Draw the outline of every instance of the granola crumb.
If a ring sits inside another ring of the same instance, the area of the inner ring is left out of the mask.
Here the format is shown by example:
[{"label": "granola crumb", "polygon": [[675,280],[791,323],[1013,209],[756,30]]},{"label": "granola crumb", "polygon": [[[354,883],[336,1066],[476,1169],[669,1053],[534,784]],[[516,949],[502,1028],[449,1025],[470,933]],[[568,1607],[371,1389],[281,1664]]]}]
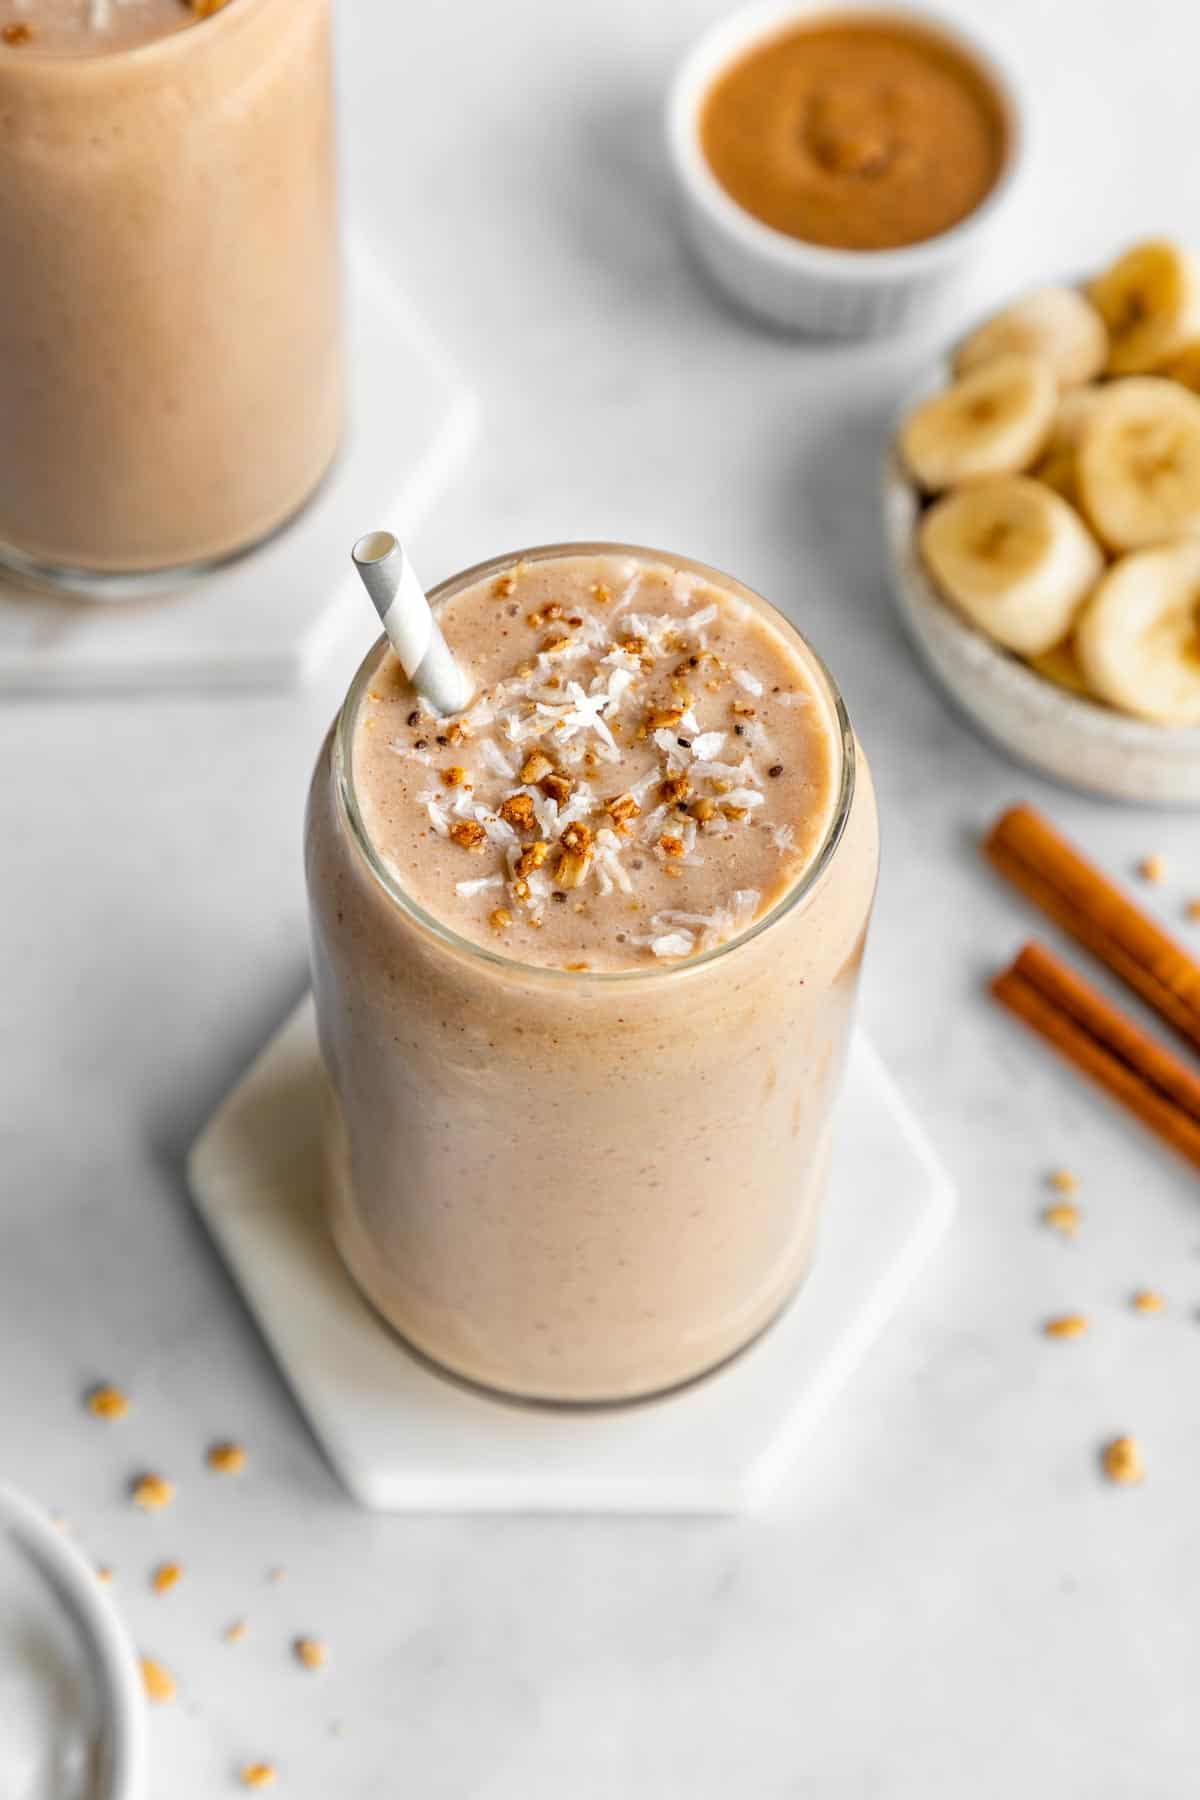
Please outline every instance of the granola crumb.
[{"label": "granola crumb", "polygon": [[242,1445],[229,1441],[224,1441],[212,1445],[207,1453],[206,1461],[212,1471],[222,1474],[237,1474],[243,1471],[247,1462],[247,1453]]},{"label": "granola crumb", "polygon": [[144,1655],[139,1660],[144,1689],[148,1700],[155,1705],[169,1704],[175,1700],[177,1695],[177,1683],[168,1669],[158,1659]]},{"label": "granola crumb", "polygon": [[1090,1326],[1087,1318],[1081,1314],[1065,1314],[1046,1320],[1043,1328],[1044,1334],[1048,1337],[1056,1339],[1073,1339],[1084,1335]]},{"label": "granola crumb", "polygon": [[452,765],[442,771],[442,779],[444,784],[449,787],[470,787],[467,770],[459,765]]},{"label": "granola crumb", "polygon": [[508,598],[516,591],[516,576],[510,573],[499,577],[495,581],[493,591],[497,597]]},{"label": "granola crumb", "polygon": [[86,1396],[86,1406],[95,1418],[106,1420],[119,1420],[125,1418],[130,1410],[130,1403],[124,1392],[115,1386],[107,1383],[100,1383],[90,1389]]},{"label": "granola crumb", "polygon": [[1166,866],[1165,861],[1161,855],[1153,854],[1143,858],[1138,866],[1138,873],[1141,879],[1150,885],[1160,885],[1166,877]]},{"label": "granola crumb", "polygon": [[507,908],[499,907],[492,911],[489,917],[489,923],[492,930],[496,932],[502,932],[512,925],[512,914]]},{"label": "granola crumb", "polygon": [[1139,1483],[1144,1479],[1145,1470],[1139,1444],[1132,1436],[1122,1435],[1110,1441],[1102,1449],[1102,1465],[1105,1476],[1111,1481],[1120,1485],[1129,1485]]},{"label": "granola crumb", "polygon": [[183,1572],[182,1565],[176,1561],[168,1561],[158,1565],[152,1573],[151,1584],[155,1592],[162,1594],[167,1593],[176,1586],[182,1577]]},{"label": "granola crumb", "polygon": [[240,1780],[243,1786],[250,1789],[262,1789],[273,1785],[277,1779],[277,1771],[274,1765],[264,1760],[244,1765],[240,1772]]},{"label": "granola crumb", "polygon": [[1082,1218],[1081,1209],[1071,1202],[1057,1202],[1046,1207],[1041,1215],[1044,1223],[1064,1236],[1073,1237],[1077,1234]]},{"label": "granola crumb", "polygon": [[450,829],[449,834],[451,841],[461,848],[471,853],[481,854],[487,845],[487,834],[482,824],[475,820],[462,820],[455,823]]},{"label": "granola crumb", "polygon": [[173,1483],[156,1473],[147,1472],[136,1478],[131,1486],[131,1493],[134,1503],[146,1511],[158,1511],[170,1505],[176,1496]]},{"label": "granola crumb", "polygon": [[328,1659],[326,1646],[321,1640],[307,1636],[300,1636],[294,1641],[293,1652],[296,1659],[306,1670],[315,1671],[324,1667]]},{"label": "granola crumb", "polygon": [[1132,1309],[1141,1314],[1158,1314],[1166,1311],[1166,1301],[1164,1296],[1155,1290],[1141,1289],[1134,1292],[1131,1298]]},{"label": "granola crumb", "polygon": [[526,793],[514,793],[505,799],[499,809],[499,817],[518,833],[536,830],[537,820],[532,798]]},{"label": "granola crumb", "polygon": [[226,1628],[223,1634],[224,1641],[231,1644],[241,1643],[248,1635],[248,1624],[243,1618],[230,1623]]}]

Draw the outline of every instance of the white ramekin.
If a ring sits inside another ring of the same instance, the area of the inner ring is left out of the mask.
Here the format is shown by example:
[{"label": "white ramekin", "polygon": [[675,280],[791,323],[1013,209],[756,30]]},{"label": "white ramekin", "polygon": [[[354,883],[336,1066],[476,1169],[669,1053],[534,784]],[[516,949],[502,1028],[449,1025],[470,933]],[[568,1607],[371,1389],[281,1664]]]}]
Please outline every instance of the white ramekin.
[{"label": "white ramekin", "polygon": [[142,1684],[133,1649],[90,1564],[36,1505],[0,1480],[0,1537],[36,1575],[45,1588],[47,1601],[66,1615],[75,1633],[91,1691],[96,1733],[89,1745],[86,1790],[90,1800],[143,1800],[146,1783],[146,1724]]},{"label": "white ramekin", "polygon": [[[754,314],[786,329],[837,337],[863,337],[897,330],[934,309],[953,287],[1013,197],[1026,162],[1027,114],[1017,83],[994,50],[960,25],[923,8],[766,0],[721,20],[694,45],[675,77],[667,103],[667,142],[689,233],[701,262],[725,293]],[[849,252],[808,244],[761,222],[737,203],[718,181],[702,151],[699,126],[703,102],[719,74],[755,46],[798,24],[826,15],[835,20],[856,15],[915,25],[943,38],[980,69],[998,94],[1006,116],[1009,153],[998,181],[982,202],[963,222],[934,238],[901,249]]]}]

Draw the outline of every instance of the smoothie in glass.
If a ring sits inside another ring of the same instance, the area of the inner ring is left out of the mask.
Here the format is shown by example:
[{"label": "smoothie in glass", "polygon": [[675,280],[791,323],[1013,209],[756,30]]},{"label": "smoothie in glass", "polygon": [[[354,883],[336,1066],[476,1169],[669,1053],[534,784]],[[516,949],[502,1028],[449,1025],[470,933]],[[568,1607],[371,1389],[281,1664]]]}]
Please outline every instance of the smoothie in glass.
[{"label": "smoothie in glass", "polygon": [[384,644],[369,654],[319,760],[310,795],[307,852],[317,1013],[330,1091],[327,1123],[330,1223],[345,1262],[375,1307],[412,1345],[458,1375],[514,1395],[563,1402],[622,1401],[669,1389],[721,1364],[765,1328],[800,1285],[813,1255],[838,1090],[876,877],[877,829],[871,781],[830,676],[787,621],[738,583],[681,557],[613,545],[538,549],[452,579],[433,596],[448,643],[469,671],[476,695],[462,716],[439,719],[415,695]]},{"label": "smoothie in glass", "polygon": [[267,537],[301,507],[330,465],[342,424],[342,386],[329,0],[0,0],[0,513],[0,562],[88,592],[212,563]]}]

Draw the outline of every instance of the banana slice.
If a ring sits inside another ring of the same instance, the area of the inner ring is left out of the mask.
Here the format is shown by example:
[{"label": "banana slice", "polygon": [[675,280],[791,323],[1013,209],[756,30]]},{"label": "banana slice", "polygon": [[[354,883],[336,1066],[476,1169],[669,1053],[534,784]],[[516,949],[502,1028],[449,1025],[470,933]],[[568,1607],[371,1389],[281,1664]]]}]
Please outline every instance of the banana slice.
[{"label": "banana slice", "polygon": [[1028,657],[1027,662],[1037,673],[1057,686],[1076,695],[1090,697],[1090,691],[1085,680],[1076,652],[1072,635],[1041,655]]},{"label": "banana slice", "polygon": [[1104,320],[1109,332],[1108,371],[1117,375],[1157,371],[1200,333],[1200,265],[1185,249],[1167,240],[1152,240],[1132,248],[1089,286],[1088,295]]},{"label": "banana slice", "polygon": [[983,324],[960,344],[954,363],[955,374],[962,375],[1008,352],[1036,355],[1049,363],[1061,388],[1068,388],[1096,379],[1105,368],[1109,351],[1107,327],[1095,307],[1076,288],[1047,287],[1024,297]]},{"label": "banana slice", "polygon": [[1126,551],[1200,533],[1200,397],[1161,377],[1132,377],[1100,388],[1090,416],[1084,421],[1076,454],[1076,480],[1083,511],[1102,540],[1116,551]]},{"label": "banana slice", "polygon": [[1103,570],[1103,554],[1076,512],[1052,491],[1028,477],[1006,476],[968,486],[938,500],[925,514],[917,534],[922,557],[941,592],[995,642],[1028,657],[1044,655],[1068,636],[1081,603]]},{"label": "banana slice", "polygon": [[900,434],[900,449],[906,464],[922,488],[933,494],[960,483],[1023,470],[1037,458],[1049,437],[1057,403],[1057,386],[1051,366],[1037,357],[1010,352],[982,365],[918,406],[905,421]]},{"label": "banana slice", "polygon": [[1187,542],[1144,551],[1124,557],[1110,569],[1083,610],[1075,637],[1078,659],[1090,688],[1114,706],[1152,722],[1173,726],[1200,726],[1200,542]]},{"label": "banana slice", "polygon": [[1200,337],[1185,345],[1183,349],[1164,366],[1161,372],[1167,378],[1178,383],[1196,393],[1200,394]]},{"label": "banana slice", "polygon": [[1046,450],[1031,472],[1036,479],[1051,487],[1073,506],[1079,506],[1076,472],[1077,451],[1086,424],[1093,414],[1096,404],[1104,390],[1090,385],[1070,388],[1061,397]]}]

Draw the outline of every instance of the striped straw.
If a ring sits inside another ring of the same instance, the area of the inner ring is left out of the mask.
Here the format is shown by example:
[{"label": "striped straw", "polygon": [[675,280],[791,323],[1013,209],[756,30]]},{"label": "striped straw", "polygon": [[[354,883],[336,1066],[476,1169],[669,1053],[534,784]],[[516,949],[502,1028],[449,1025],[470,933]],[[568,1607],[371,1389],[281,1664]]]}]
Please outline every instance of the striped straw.
[{"label": "striped straw", "polygon": [[352,549],[353,562],[376,609],[385,632],[414,688],[442,715],[461,712],[472,698],[472,687],[451,654],[422,587],[400,542],[388,531],[376,531],[359,538]]}]

